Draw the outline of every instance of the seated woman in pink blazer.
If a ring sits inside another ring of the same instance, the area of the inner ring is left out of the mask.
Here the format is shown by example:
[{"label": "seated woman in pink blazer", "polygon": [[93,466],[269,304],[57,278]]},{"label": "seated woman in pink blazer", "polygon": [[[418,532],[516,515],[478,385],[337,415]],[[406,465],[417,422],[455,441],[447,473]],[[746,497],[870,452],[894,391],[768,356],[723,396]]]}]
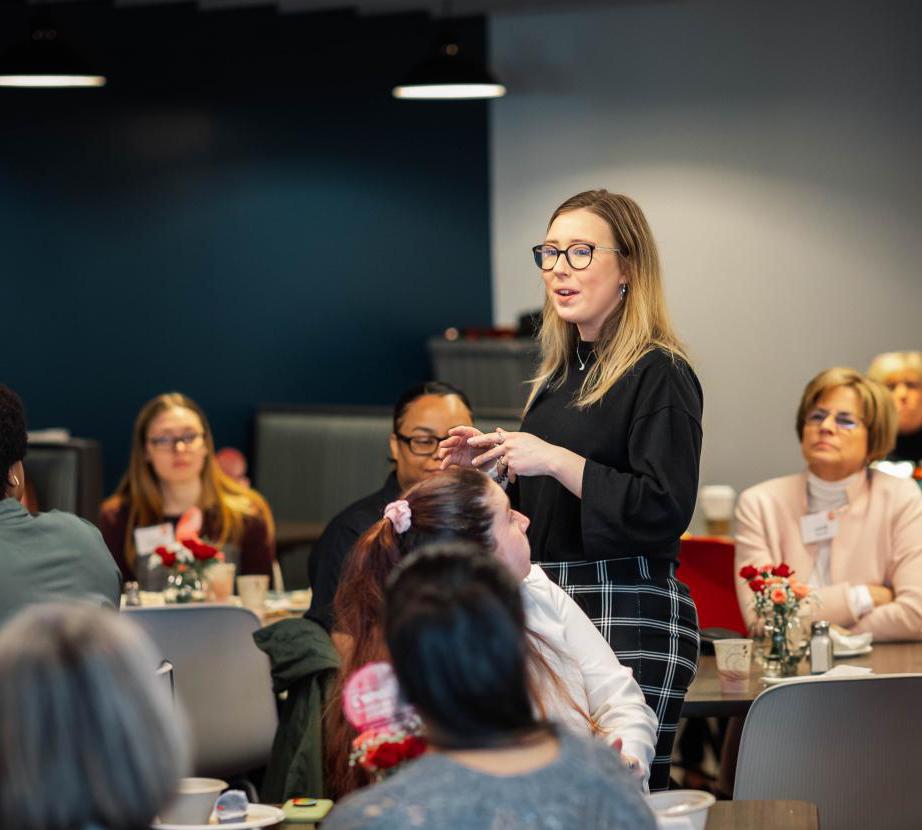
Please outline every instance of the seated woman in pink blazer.
[{"label": "seated woman in pink blazer", "polygon": [[[869,463],[884,458],[895,444],[896,412],[887,389],[850,368],[832,368],[821,373],[806,386],[797,415],[797,429],[807,469],[802,473],[766,481],[742,493],[736,511],[736,567],[785,561],[812,590],[815,600],[814,618],[826,619],[853,632],[872,632],[876,640],[922,640],[922,494],[913,481],[895,478],[870,468]],[[736,585],[742,613],[750,625],[755,621],[751,593],[742,579]]]}]

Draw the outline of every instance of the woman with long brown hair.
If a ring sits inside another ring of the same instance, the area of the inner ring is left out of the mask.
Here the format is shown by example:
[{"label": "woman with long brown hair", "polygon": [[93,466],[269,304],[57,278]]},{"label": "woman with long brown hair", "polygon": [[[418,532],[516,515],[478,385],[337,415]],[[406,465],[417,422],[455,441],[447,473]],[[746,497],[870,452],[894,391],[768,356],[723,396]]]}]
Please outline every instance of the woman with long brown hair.
[{"label": "woman with long brown hair", "polygon": [[273,518],[267,503],[257,492],[236,482],[221,471],[215,460],[214,440],[205,414],[198,404],[184,394],[173,392],[159,395],[143,406],[134,425],[129,467],[115,491],[102,505],[99,524],[105,539],[125,578],[145,580],[147,569],[139,567],[135,530],[169,522],[174,524],[191,507],[201,508],[203,519],[200,536],[223,550],[227,561],[236,563],[239,574],[271,574],[275,551]]},{"label": "woman with long brown hair", "polygon": [[542,713],[577,731],[596,735],[618,748],[639,779],[645,781],[653,755],[657,722],[630,670],[621,665],[603,638],[574,602],[537,567],[531,566],[526,517],[511,508],[504,492],[489,478],[474,470],[455,469],[431,477],[410,488],[401,499],[386,506],[385,517],[370,528],[360,539],[347,563],[334,604],[334,637],[342,656],[337,693],[332,696],[327,715],[326,753],[333,792],[339,796],[363,783],[356,769],[348,767],[348,749],[353,734],[341,714],[342,682],[365,663],[388,658],[383,631],[385,585],[396,564],[415,549],[433,542],[460,541],[473,543],[494,554],[521,586],[530,638],[535,704]]},{"label": "woman with long brown hair", "polygon": [[686,690],[695,676],[698,652],[698,618],[687,588],[674,578],[680,537],[688,527],[696,500],[701,443],[702,390],[668,318],[655,240],[641,208],[629,197],[596,189],[572,196],[553,212],[543,241],[532,248],[546,291],[540,340],[542,357],[519,431],[481,434],[471,427],[456,427],[442,446],[443,463],[498,469],[500,478],[509,479],[511,502],[533,519],[528,534],[534,556],[556,583],[576,598],[624,663],[632,668],[661,724],[650,790],[667,788],[672,745]]}]

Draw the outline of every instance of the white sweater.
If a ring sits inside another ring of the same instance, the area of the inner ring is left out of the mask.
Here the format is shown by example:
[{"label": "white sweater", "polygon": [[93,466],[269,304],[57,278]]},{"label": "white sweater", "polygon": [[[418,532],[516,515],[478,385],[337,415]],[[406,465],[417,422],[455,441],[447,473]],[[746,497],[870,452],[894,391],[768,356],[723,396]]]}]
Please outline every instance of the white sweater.
[{"label": "white sweater", "polygon": [[[623,752],[637,758],[643,766],[645,785],[654,755],[658,723],[630,669],[622,665],[603,636],[570,596],[553,582],[538,565],[533,565],[521,586],[528,628],[553,648],[553,654],[538,641],[537,645],[550,666],[565,685],[574,702],[591,715],[603,731],[601,739],[611,744],[617,737],[623,740]],[[548,717],[562,723],[573,731],[585,734],[590,731],[586,720],[565,701],[553,693],[553,684],[542,689]]]}]

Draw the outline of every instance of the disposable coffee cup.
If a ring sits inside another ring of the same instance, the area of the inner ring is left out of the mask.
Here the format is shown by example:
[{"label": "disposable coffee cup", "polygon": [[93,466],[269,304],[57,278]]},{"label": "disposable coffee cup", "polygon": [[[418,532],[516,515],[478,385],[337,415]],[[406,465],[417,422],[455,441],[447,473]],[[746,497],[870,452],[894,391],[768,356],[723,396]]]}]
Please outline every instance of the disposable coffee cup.
[{"label": "disposable coffee cup", "polygon": [[720,687],[722,692],[735,693],[741,693],[747,690],[751,671],[752,639],[723,639],[714,641],[717,668]]},{"label": "disposable coffee cup", "polygon": [[206,580],[208,588],[209,599],[216,602],[226,602],[233,592],[236,567],[235,563],[214,563],[206,570]]},{"label": "disposable coffee cup", "polygon": [[728,485],[708,485],[701,488],[699,495],[699,501],[704,514],[709,534],[721,536],[730,535],[731,524],[737,495],[734,489]]},{"label": "disposable coffee cup", "polygon": [[266,575],[244,575],[236,577],[237,591],[244,606],[253,610],[260,611],[264,609],[270,578]]}]

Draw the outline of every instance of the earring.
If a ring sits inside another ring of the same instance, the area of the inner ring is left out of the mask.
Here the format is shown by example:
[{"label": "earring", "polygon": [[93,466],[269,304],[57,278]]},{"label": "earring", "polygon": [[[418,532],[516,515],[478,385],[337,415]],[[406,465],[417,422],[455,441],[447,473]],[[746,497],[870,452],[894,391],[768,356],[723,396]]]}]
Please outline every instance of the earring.
[{"label": "earring", "polygon": [[13,475],[11,477],[13,487],[17,487],[21,484],[17,476]]},{"label": "earring", "polygon": [[624,300],[628,291],[628,287],[626,283],[622,283],[620,287],[620,297],[622,301]]}]

